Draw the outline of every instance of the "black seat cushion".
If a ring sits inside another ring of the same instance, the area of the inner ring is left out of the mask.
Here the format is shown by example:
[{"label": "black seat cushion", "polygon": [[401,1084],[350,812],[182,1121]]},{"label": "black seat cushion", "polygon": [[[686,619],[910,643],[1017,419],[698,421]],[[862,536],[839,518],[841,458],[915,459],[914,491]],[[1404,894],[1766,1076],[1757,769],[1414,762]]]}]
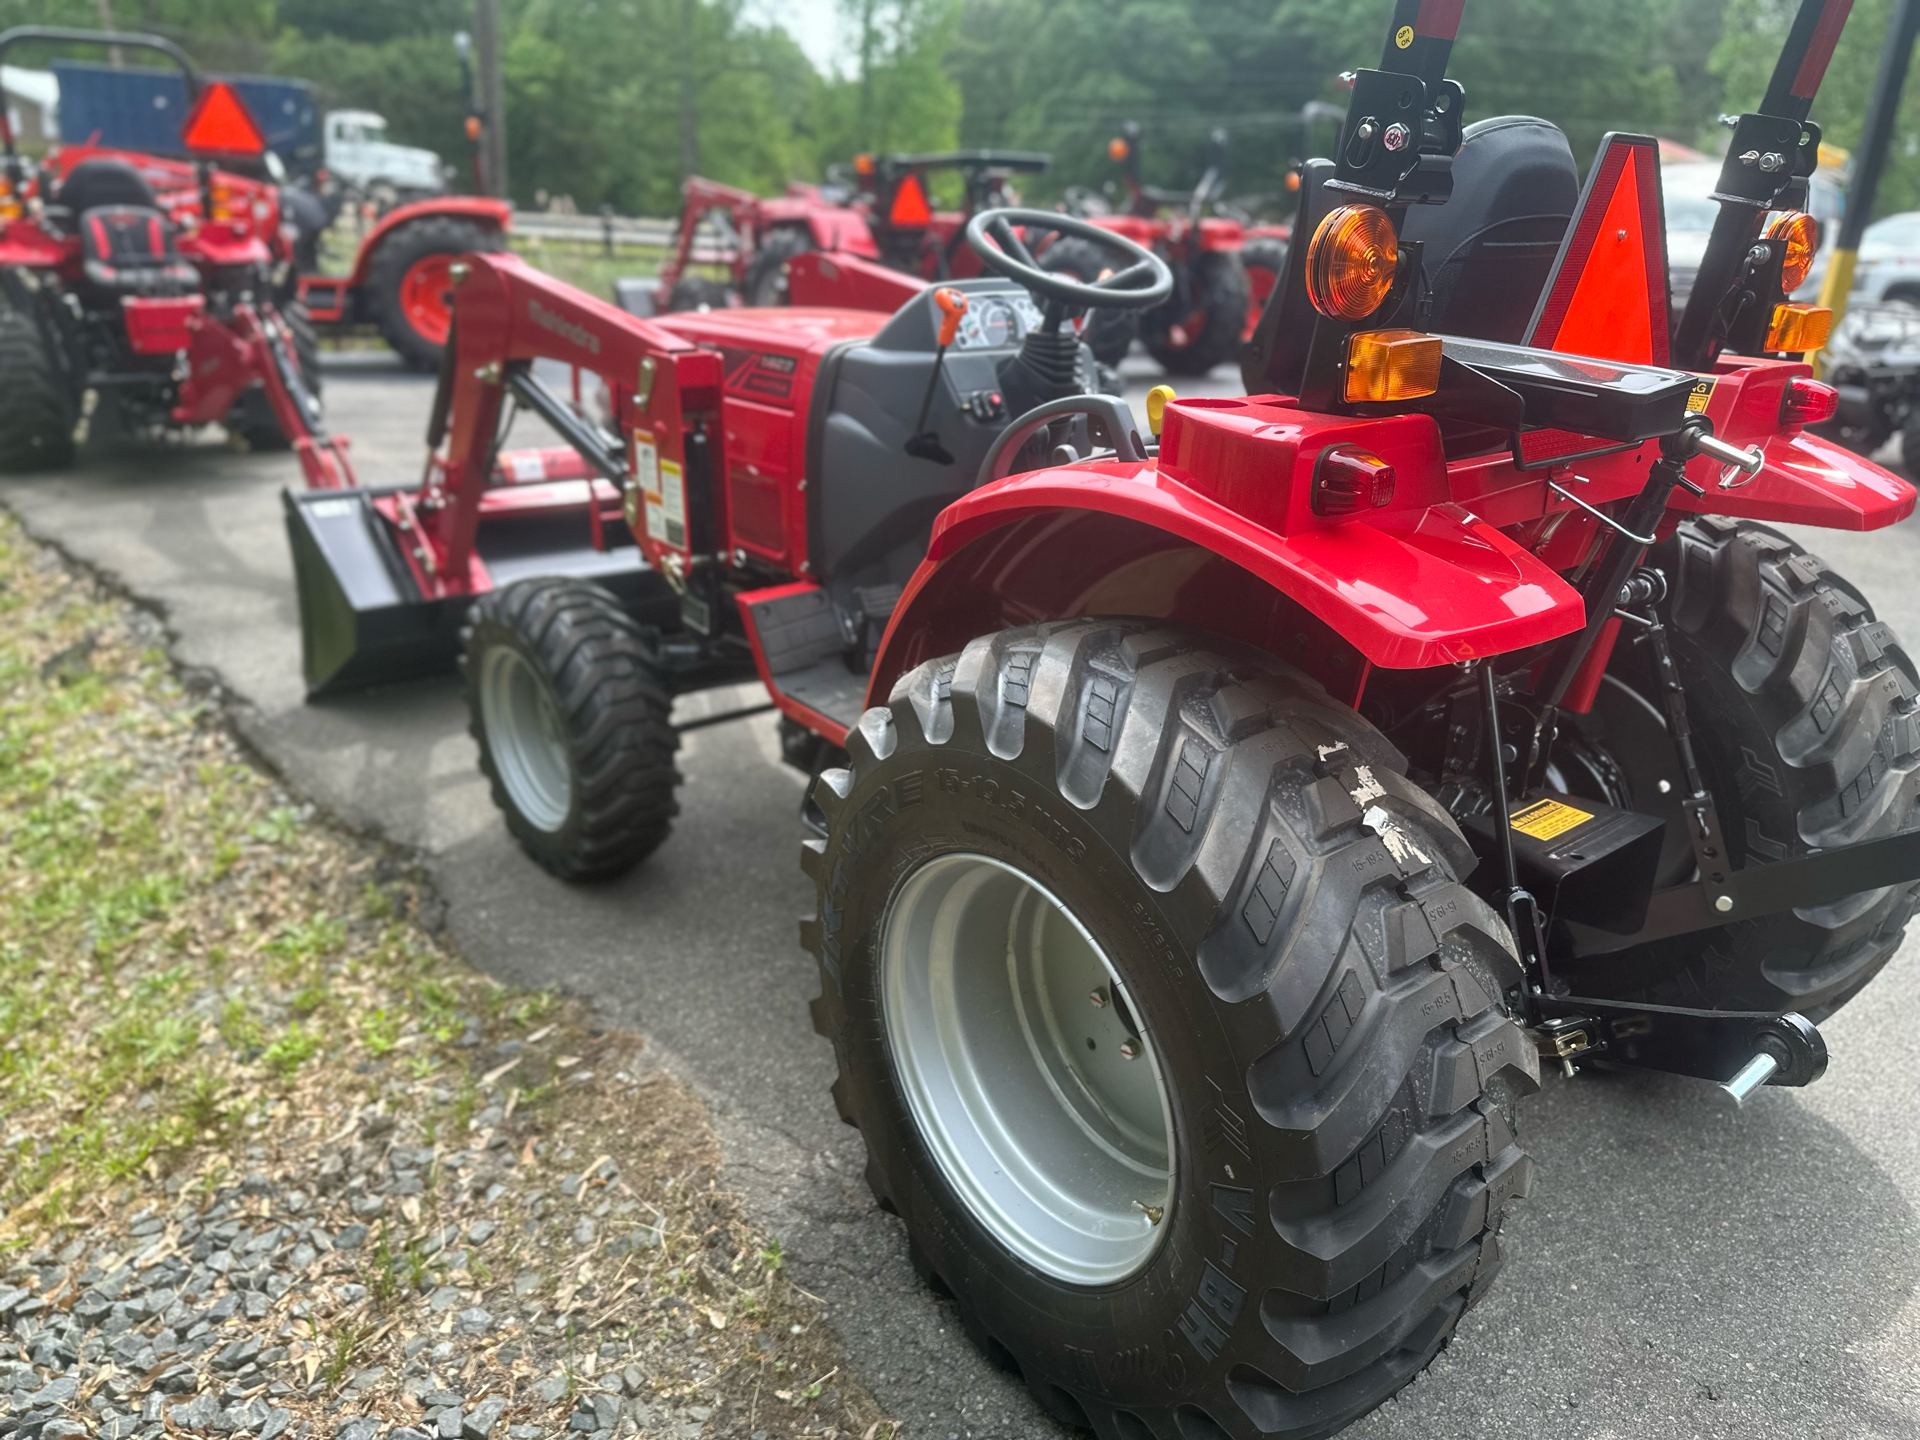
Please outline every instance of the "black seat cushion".
[{"label": "black seat cushion", "polygon": [[1527,328],[1578,201],[1579,177],[1567,139],[1558,126],[1532,117],[1502,116],[1469,125],[1453,164],[1454,192],[1444,205],[1411,207],[1402,226],[1402,240],[1424,242],[1423,267],[1434,311],[1422,327],[1435,332],[1509,343],[1525,343]]},{"label": "black seat cushion", "polygon": [[174,244],[172,225],[157,208],[129,205],[102,205],[81,211],[79,225],[84,273],[91,284],[110,291],[142,295],[171,295],[192,291],[198,284],[198,272],[179,256]]},{"label": "black seat cushion", "polygon": [[52,202],[77,216],[87,210],[103,206],[129,206],[158,209],[158,202],[150,186],[132,165],[124,161],[108,159],[90,159],[77,164],[61,184]]}]

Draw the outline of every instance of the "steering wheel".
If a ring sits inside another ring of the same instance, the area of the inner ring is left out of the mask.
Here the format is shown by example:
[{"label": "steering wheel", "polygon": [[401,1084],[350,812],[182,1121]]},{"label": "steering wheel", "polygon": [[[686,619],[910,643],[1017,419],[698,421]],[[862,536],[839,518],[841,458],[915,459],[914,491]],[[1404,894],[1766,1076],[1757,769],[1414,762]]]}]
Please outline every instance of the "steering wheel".
[{"label": "steering wheel", "polygon": [[[1021,285],[1037,297],[1051,302],[1046,321],[1054,329],[1067,311],[1093,308],[1148,309],[1162,303],[1172,292],[1175,280],[1169,266],[1151,251],[1114,232],[1084,219],[1056,212],[1019,208],[995,208],[976,213],[965,228],[966,241],[987,268]],[[1042,268],[1014,226],[1084,239],[1123,258],[1125,266],[1097,281],[1084,282]]]}]

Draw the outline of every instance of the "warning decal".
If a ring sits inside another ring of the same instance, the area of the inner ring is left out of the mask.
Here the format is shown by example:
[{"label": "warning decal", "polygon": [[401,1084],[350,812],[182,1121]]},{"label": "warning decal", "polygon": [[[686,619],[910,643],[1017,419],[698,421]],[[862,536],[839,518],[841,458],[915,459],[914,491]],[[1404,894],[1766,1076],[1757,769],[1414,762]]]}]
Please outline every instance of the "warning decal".
[{"label": "warning decal", "polygon": [[1710,378],[1701,378],[1696,383],[1688,398],[1686,409],[1688,413],[1703,414],[1707,411],[1715,386],[1715,381]]},{"label": "warning decal", "polygon": [[1591,814],[1557,800],[1544,799],[1509,815],[1511,828],[1534,839],[1543,841],[1550,840],[1576,828],[1594,818]]},{"label": "warning decal", "polygon": [[682,468],[677,462],[662,460],[659,465],[661,498],[665,531],[663,538],[668,545],[681,549],[687,548],[685,498]]}]

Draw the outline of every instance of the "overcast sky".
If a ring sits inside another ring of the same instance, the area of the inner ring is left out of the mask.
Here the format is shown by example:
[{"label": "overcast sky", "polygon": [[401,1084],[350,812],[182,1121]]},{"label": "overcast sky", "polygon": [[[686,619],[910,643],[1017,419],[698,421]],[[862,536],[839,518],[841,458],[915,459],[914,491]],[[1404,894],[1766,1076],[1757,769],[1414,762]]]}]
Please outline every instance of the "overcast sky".
[{"label": "overcast sky", "polygon": [[778,24],[792,34],[807,55],[822,72],[836,69],[841,57],[837,43],[840,26],[836,0],[748,0],[746,8],[749,18]]}]

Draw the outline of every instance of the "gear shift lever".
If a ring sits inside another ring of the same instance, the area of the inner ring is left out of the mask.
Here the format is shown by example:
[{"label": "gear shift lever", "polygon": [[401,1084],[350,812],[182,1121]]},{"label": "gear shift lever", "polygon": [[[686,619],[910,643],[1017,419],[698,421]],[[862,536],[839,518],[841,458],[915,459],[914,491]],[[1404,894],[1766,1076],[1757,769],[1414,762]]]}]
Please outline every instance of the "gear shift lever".
[{"label": "gear shift lever", "polygon": [[969,307],[965,293],[950,287],[941,287],[934,290],[933,300],[943,316],[937,335],[937,355],[914,426],[914,432],[906,442],[905,449],[909,455],[944,465],[954,464],[954,457],[941,443],[937,434],[925,428],[934,396],[942,374],[946,352],[956,336],[960,324]]}]

